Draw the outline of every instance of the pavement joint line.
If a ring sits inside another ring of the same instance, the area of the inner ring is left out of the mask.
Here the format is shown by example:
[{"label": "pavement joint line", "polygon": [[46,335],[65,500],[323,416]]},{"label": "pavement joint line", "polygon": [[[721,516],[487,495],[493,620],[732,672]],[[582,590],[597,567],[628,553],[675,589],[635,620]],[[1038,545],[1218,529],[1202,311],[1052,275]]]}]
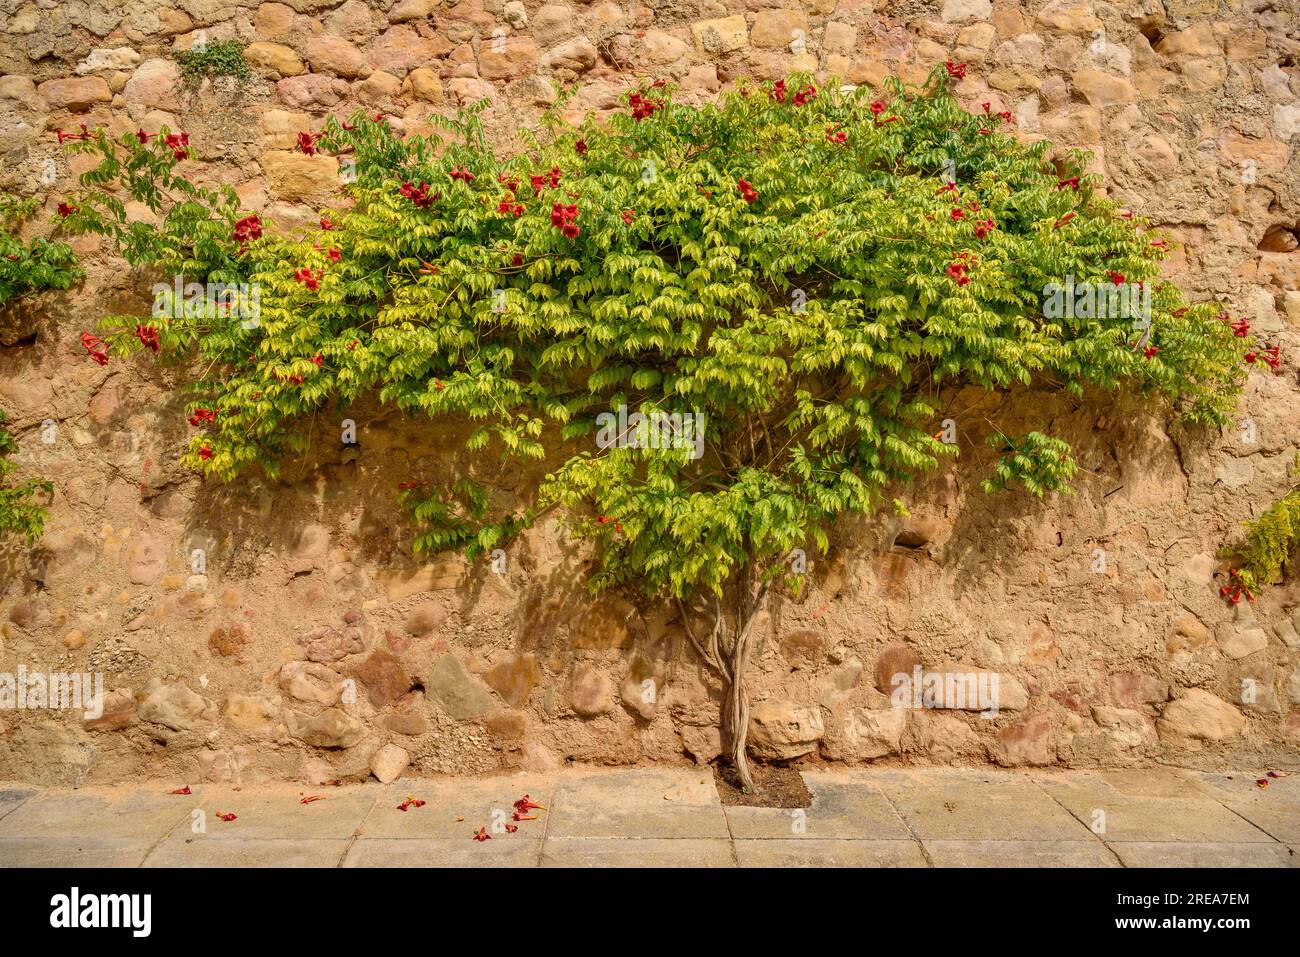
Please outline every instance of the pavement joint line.
[{"label": "pavement joint line", "polygon": [[31,791],[10,807],[2,814],[0,814],[0,820],[12,813],[25,804],[33,797],[43,792],[38,789],[34,787]]},{"label": "pavement joint line", "polygon": [[1027,777],[1033,784],[1039,790],[1068,814],[1079,822],[1087,831],[1091,838],[1104,846],[1122,868],[1128,868],[1111,842],[1106,840],[1092,831],[1091,826],[1067,807],[1053,794],[1043,786],[1041,781],[1033,776]]},{"label": "pavement joint line", "polygon": [[348,839],[334,867],[338,869],[342,868],[345,861],[353,846],[359,838],[361,833],[380,801],[384,799],[389,789],[387,784],[381,784],[379,788],[374,801],[363,816]]},{"label": "pavement joint line", "polygon": [[547,800],[546,814],[544,819],[541,838],[538,842],[536,867],[540,868],[544,862],[546,844],[548,837],[551,816],[557,806],[556,800],[560,789],[558,776],[553,779]]},{"label": "pavement joint line", "polygon": [[881,795],[904,825],[920,852],[928,868],[937,868],[925,843],[915,831],[905,815],[901,812],[885,789],[869,784],[867,786],[873,788]]},{"label": "pavement joint line", "polygon": [[135,865],[136,868],[143,868],[151,855],[183,824],[191,819],[191,814],[182,815],[182,816],[169,828],[149,847],[144,855]]},{"label": "pavement joint line", "polygon": [[1221,801],[1215,801],[1226,810],[1263,834],[1278,844],[1285,845],[1285,841],[1279,838],[1262,826],[1246,818],[1231,806]]}]

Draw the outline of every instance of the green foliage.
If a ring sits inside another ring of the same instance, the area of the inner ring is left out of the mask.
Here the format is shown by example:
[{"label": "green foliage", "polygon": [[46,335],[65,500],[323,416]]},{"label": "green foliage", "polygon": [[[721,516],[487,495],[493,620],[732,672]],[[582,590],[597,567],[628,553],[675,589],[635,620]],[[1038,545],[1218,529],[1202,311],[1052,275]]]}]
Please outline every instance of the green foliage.
[{"label": "green foliage", "polygon": [[1019,482],[1032,494],[1040,498],[1049,492],[1072,491],[1069,482],[1078,470],[1069,444],[1060,439],[1034,432],[1012,438],[998,431],[988,437],[988,444],[1003,454],[998,459],[991,477],[982,481],[982,488],[989,493],[1001,491],[1014,482]]},{"label": "green foliage", "polygon": [[[1077,153],[1063,172],[1047,161],[1048,143],[1023,144],[1000,128],[1000,117],[966,113],[948,92],[940,69],[922,89],[891,82],[875,108],[867,90],[842,91],[833,83],[809,101],[749,86],[699,108],[672,103],[671,87],[635,91],[633,111],[569,128],[553,109],[523,155],[498,158],[486,145],[475,109],[439,124],[455,138],[396,136],[381,118],[329,119],[315,148],[350,156],[357,165],[347,204],[304,238],[233,236],[241,213],[232,192],[201,190],[176,177],[166,149],[101,134],[72,148],[99,152],[76,224],[112,237],[134,265],[147,263],[196,281],[250,282],[260,288],[261,314],[255,326],[231,316],[151,319],[165,350],[196,361],[190,409],[216,411],[191,441],[185,462],[225,480],[254,464],[274,475],[285,452],[304,447],[301,424],[309,414],[374,394],[404,411],[471,423],[464,461],[494,452],[506,462],[566,455],[531,498],[503,509],[466,464],[401,493],[420,529],[418,549],[464,548],[472,557],[500,545],[553,507],[568,509],[576,530],[599,541],[598,588],[630,582],[652,594],[719,591],[733,575],[777,576],[792,548],[826,550],[830,524],[844,512],[870,513],[896,489],[958,451],[933,436],[941,392],[969,386],[1131,390],[1177,406],[1187,422],[1225,423],[1242,379],[1245,348],[1209,303],[1190,306],[1158,273],[1165,246],[1093,188]],[[1067,277],[1105,284],[1113,272],[1152,289],[1150,348],[1137,347],[1131,318],[1045,318],[1044,288]],[[702,416],[704,451],[631,444],[598,447],[599,414],[626,410]],[[990,487],[1019,481],[1037,495],[1065,487],[1076,468],[1065,442],[1033,432],[1007,443]],[[113,184],[164,213],[159,226],[127,222]],[[103,332],[117,354],[137,347],[134,317],[112,317]],[[940,174],[954,160],[956,187]]]},{"label": "green foliage", "polygon": [[39,492],[49,493],[53,491],[52,483],[45,480],[31,480],[11,485],[7,477],[17,468],[8,458],[19,449],[11,434],[3,427],[7,420],[5,413],[0,409],[0,539],[12,534],[22,534],[29,546],[35,543],[43,532],[46,515],[45,510],[35,501]]},{"label": "green foliage", "polygon": [[247,45],[240,40],[226,40],[210,41],[203,45],[177,53],[176,58],[184,78],[188,83],[197,83],[206,78],[232,76],[240,80],[247,80],[252,74],[243,53]]},{"label": "green foliage", "polygon": [[[1244,542],[1229,551],[1236,559],[1238,576],[1248,589],[1257,590],[1262,586],[1279,583],[1300,564],[1300,489],[1294,489],[1273,504],[1258,518],[1245,524]],[[1300,454],[1296,464],[1300,471]]]},{"label": "green foliage", "polygon": [[81,279],[83,274],[76,264],[76,256],[66,243],[37,238],[25,243],[17,234],[19,226],[40,204],[36,198],[21,199],[8,193],[0,193],[0,306],[16,298],[50,289],[66,290]]}]

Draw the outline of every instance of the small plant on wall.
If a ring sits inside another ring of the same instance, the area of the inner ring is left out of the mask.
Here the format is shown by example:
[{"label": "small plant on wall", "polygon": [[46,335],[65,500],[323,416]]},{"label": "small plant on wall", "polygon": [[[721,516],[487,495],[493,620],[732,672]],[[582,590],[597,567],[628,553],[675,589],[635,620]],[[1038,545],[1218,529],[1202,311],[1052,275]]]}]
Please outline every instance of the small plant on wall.
[{"label": "small plant on wall", "polygon": [[[466,450],[479,455],[552,462],[533,494],[500,508],[468,471],[428,477],[401,492],[427,553],[460,547],[475,559],[558,507],[599,554],[592,589],[633,589],[678,603],[691,645],[721,686],[724,751],[747,787],[748,673],[756,621],[772,590],[803,587],[791,555],[825,552],[838,517],[899,508],[907,484],[959,453],[939,417],[940,395],[962,387],[1141,393],[1192,424],[1223,425],[1245,373],[1246,342],[1210,303],[1191,305],[1158,273],[1167,242],[1095,189],[1079,153],[1054,166],[1046,143],[1024,144],[1009,131],[1010,114],[960,107],[941,68],[919,89],[890,80],[883,92],[816,87],[808,76],[728,92],[716,105],[680,106],[662,83],[634,89],[620,114],[568,127],[554,109],[520,155],[499,158],[486,146],[476,107],[442,123],[455,139],[396,135],[383,117],[358,116],[299,134],[299,149],[344,155],[354,167],[347,209],[321,211],[319,227],[300,240],[280,236],[226,192],[201,191],[175,174],[171,134],[92,138],[71,148],[100,155],[69,225],[115,238],[131,262],[258,292],[258,309],[156,310],[153,317],[109,317],[86,349],[105,358],[141,348],[194,360],[187,464],[227,481],[251,466],[276,474],[287,451],[304,448],[303,421],[323,406],[373,395],[409,413],[471,422]],[[1035,431],[996,435],[988,491],[1014,486],[1041,496],[1064,490],[1078,468],[1065,440]],[[115,182],[161,215],[147,230],[127,221]]]},{"label": "small plant on wall", "polygon": [[234,39],[203,42],[176,54],[176,60],[180,67],[183,78],[190,84],[199,84],[202,80],[228,76],[247,81],[252,73],[244,55],[246,43]]}]

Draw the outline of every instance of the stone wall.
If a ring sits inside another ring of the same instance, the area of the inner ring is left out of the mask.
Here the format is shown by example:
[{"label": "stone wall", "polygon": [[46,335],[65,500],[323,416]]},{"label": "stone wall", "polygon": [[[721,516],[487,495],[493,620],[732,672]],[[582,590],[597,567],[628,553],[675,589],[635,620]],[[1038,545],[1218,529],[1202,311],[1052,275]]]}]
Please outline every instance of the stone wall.
[{"label": "stone wall", "polygon": [[[428,117],[487,96],[491,133],[503,144],[554,100],[551,78],[578,86],[571,110],[613,110],[633,77],[672,78],[688,100],[709,98],[740,76],[775,78],[798,68],[874,86],[893,71],[915,81],[946,59],[970,64],[956,91],[969,108],[1011,109],[1023,135],[1091,149],[1114,194],[1182,240],[1168,267],[1195,298],[1222,298],[1283,347],[1281,373],[1253,372],[1235,426],[1221,433],[1186,433],[1159,411],[1134,404],[1008,397],[996,413],[1007,428],[1049,414],[1052,430],[1075,442],[1087,471],[1078,495],[1039,505],[978,490],[979,452],[917,491],[913,519],[844,524],[803,599],[777,596],[762,621],[756,662],[755,751],[768,757],[951,764],[1289,766],[1300,764],[1300,586],[1278,586],[1233,611],[1218,598],[1218,547],[1287,488],[1300,437],[1300,276],[1297,132],[1300,128],[1300,18],[1285,0],[902,0],[603,0],[591,3],[410,0],[0,0],[0,188],[43,196],[50,211],[81,167],[57,151],[54,130],[86,125],[189,131],[196,179],[233,183],[248,205],[288,227],[309,221],[338,186],[337,161],[293,152],[296,134],[360,106],[389,114],[402,130],[428,131]],[[0,710],[0,777],[43,782],[289,778],[323,781],[370,774],[472,772],[563,763],[705,762],[717,753],[717,690],[703,675],[670,608],[585,595],[586,556],[553,522],[512,546],[503,575],[448,555],[417,564],[394,500],[397,483],[442,463],[438,431],[376,408],[348,410],[359,426],[359,447],[340,446],[338,423],[313,421],[311,452],[288,464],[281,482],[204,483],[174,465],[188,431],[171,387],[177,374],[143,357],[102,368],[86,361],[75,336],[109,311],[146,312],[148,286],[90,241],[77,243],[90,275],[81,289],[8,312],[0,326],[0,403],[16,422],[23,469],[57,483],[47,535],[32,553],[11,547],[0,560],[0,671],[103,672],[109,693],[104,714],[91,722],[70,711]],[[998,675],[1000,711],[890,708],[888,676],[914,669]],[[199,40],[244,39],[254,77],[183,86],[173,55]],[[951,414],[961,423],[981,420],[997,400],[960,395]],[[534,474],[488,476],[503,497],[537,478]],[[57,424],[56,442],[41,441],[44,421]]]}]

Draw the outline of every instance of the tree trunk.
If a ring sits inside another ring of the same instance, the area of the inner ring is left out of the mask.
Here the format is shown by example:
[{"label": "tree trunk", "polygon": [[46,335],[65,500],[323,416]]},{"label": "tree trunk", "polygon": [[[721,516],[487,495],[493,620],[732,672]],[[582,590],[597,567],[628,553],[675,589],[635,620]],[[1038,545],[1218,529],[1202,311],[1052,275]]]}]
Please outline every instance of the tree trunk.
[{"label": "tree trunk", "polygon": [[715,616],[707,648],[699,642],[691,626],[686,608],[679,602],[684,627],[691,642],[702,659],[719,677],[723,686],[723,698],[720,711],[720,734],[723,754],[736,772],[743,789],[752,793],[755,789],[748,761],[746,748],[749,724],[749,700],[746,678],[752,647],[752,626],[768,589],[768,583],[763,583],[755,595],[754,586],[756,576],[751,568],[747,568],[737,589],[735,629],[729,642],[722,639],[727,626],[720,601],[715,601]]}]

